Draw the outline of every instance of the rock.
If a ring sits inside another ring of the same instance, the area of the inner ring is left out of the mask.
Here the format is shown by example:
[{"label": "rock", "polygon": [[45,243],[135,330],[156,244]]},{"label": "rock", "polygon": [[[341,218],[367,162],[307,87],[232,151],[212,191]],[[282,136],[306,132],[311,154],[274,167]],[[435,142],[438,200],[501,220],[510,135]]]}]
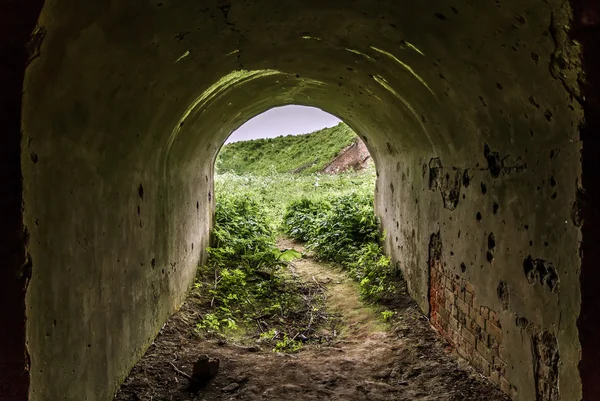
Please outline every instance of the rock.
[{"label": "rock", "polygon": [[280,386],[281,390],[282,390],[285,392],[300,392],[302,391],[302,387],[300,387],[300,386],[287,383]]},{"label": "rock", "polygon": [[406,379],[410,379],[418,376],[422,373],[420,368],[416,367],[413,367],[407,371],[404,378]]},{"label": "rock", "polygon": [[234,383],[242,384],[246,383],[249,379],[250,378],[246,375],[242,373],[239,373],[241,374],[227,376],[226,381],[231,383],[236,382]]},{"label": "rock", "polygon": [[201,355],[195,363],[193,367],[192,377],[199,382],[203,382],[208,380],[215,376],[218,373],[220,360],[216,358],[212,358],[207,355]]},{"label": "rock", "polygon": [[[239,390],[238,394],[240,395],[242,399],[249,399],[254,400],[259,394],[259,388],[256,386],[250,385],[248,386],[243,388]],[[246,397],[243,396],[246,395]]]},{"label": "rock", "polygon": [[240,387],[240,384],[234,382],[223,388],[222,391],[228,393],[228,392],[232,392],[236,390]]},{"label": "rock", "polygon": [[372,378],[381,380],[386,379],[390,377],[392,373],[392,369],[383,369],[383,370],[376,372],[371,375]]}]

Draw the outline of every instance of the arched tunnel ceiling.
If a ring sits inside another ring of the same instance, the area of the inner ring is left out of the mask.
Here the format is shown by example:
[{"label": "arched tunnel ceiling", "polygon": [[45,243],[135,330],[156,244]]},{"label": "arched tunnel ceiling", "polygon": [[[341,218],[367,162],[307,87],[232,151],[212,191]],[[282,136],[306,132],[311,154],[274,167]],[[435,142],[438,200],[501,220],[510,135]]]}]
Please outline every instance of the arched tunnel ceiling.
[{"label": "arched tunnel ceiling", "polygon": [[[356,2],[352,5],[298,4],[273,7],[270,3],[266,14],[262,3],[240,6],[224,3],[219,6],[221,14],[210,8],[205,9],[213,19],[224,19],[226,44],[231,34],[237,37],[237,42],[224,47],[214,62],[217,68],[230,65],[233,70],[250,71],[259,82],[245,83],[245,89],[236,86],[222,88],[219,94],[228,98],[227,107],[209,104],[223,118],[216,124],[223,133],[212,138],[218,148],[221,137],[248,119],[272,106],[294,103],[320,107],[342,118],[362,135],[371,135],[369,146],[375,155],[393,138],[395,152],[418,147],[425,151],[482,153],[481,138],[494,135],[479,129],[497,119],[504,119],[503,115],[524,114],[516,118],[528,119],[529,115],[520,111],[532,107],[531,97],[539,109],[539,88],[535,81],[541,65],[550,64],[550,60],[543,60],[534,50],[524,61],[510,56],[516,51],[527,52],[527,46],[543,46],[546,54],[551,54],[555,45],[548,32],[535,31],[532,26],[545,26],[549,16],[532,12],[522,6],[516,9],[498,7],[505,20],[493,27],[483,16],[488,6],[471,4],[459,8],[440,3],[439,12],[430,4],[405,8],[386,4],[374,11],[371,2]],[[192,69],[205,52],[202,32],[193,31],[193,16],[189,32],[182,22],[176,37],[179,53],[171,52],[171,58],[176,60],[174,70],[185,70],[186,85],[194,81]],[[215,77],[207,90],[202,85],[199,90],[211,91],[216,82],[233,78],[230,74]],[[532,112],[532,119],[546,120],[553,111]],[[500,107],[490,110],[494,105],[509,102],[515,111]],[[522,136],[509,125],[503,135]],[[184,130],[203,132],[192,123]],[[469,29],[458,29],[470,20]],[[194,135],[199,141],[207,135]],[[232,118],[227,110],[236,109]],[[211,112],[204,107],[202,114]],[[478,31],[488,35],[474,35]]]},{"label": "arched tunnel ceiling", "polygon": [[[176,153],[178,160],[188,160],[198,163],[212,160],[229,134],[251,118],[273,107],[289,104],[298,104],[318,107],[331,113],[342,119],[367,140],[375,159],[382,146],[394,138],[398,131],[390,129],[382,130],[386,125],[401,122],[401,129],[404,133],[404,142],[398,144],[398,152],[417,144],[431,148],[431,144],[424,126],[409,108],[399,101],[394,102],[395,94],[386,93],[387,87],[383,91],[374,83],[364,90],[372,92],[364,102],[346,95],[353,91],[339,91],[339,85],[302,77],[298,74],[287,74],[274,70],[251,71],[239,70],[227,75],[200,95],[182,115],[168,142],[166,154]],[[197,157],[208,150],[211,158]],[[384,115],[386,110],[395,112],[394,117]]]},{"label": "arched tunnel ceiling", "polygon": [[[160,128],[163,133],[178,115],[202,93],[231,72],[240,69],[249,71],[276,70],[287,78],[281,87],[269,90],[259,83],[264,98],[277,97],[275,105],[293,102],[318,106],[339,116],[360,130],[358,120],[362,120],[365,128],[377,126],[406,130],[405,147],[422,145],[457,152],[487,135],[476,127],[502,117],[499,112],[510,115],[532,107],[528,97],[543,105],[542,83],[537,83],[539,70],[548,67],[555,44],[547,31],[551,10],[548,5],[543,13],[535,1],[518,5],[456,4],[451,6],[442,1],[405,7],[385,2],[356,1],[352,2],[283,2],[276,5],[268,1],[247,4],[226,2],[202,4],[160,2],[148,3],[141,9],[126,5],[90,6],[76,16],[73,7],[61,1],[49,6],[39,22],[45,26],[44,16],[60,15],[61,26],[47,36],[43,46],[61,48],[43,56],[46,69],[61,70],[54,89],[52,83],[43,89],[53,98],[67,91],[64,84],[71,85],[69,77],[79,77],[80,97],[91,91],[117,99],[132,95],[134,90],[144,88],[147,97],[161,99],[159,104],[137,105],[135,113],[127,109],[127,124],[144,117],[150,130]],[[512,103],[513,110],[493,107],[495,97]],[[253,99],[238,100],[238,104],[262,101],[255,91]],[[542,111],[531,110],[531,119],[543,119]],[[69,63],[69,59],[88,60],[89,64]],[[529,57],[514,57],[515,52],[532,53]],[[401,127],[397,121],[399,114],[407,114]],[[107,81],[98,89],[96,75]],[[520,136],[508,126],[506,135]],[[132,64],[124,61],[133,58],[144,61]],[[481,143],[469,151],[481,152]],[[106,114],[119,115],[117,111],[106,109]],[[289,79],[300,75],[296,83]]]},{"label": "arched tunnel ceiling", "polygon": [[[208,241],[212,210],[212,168],[215,154],[230,133],[250,118],[274,106],[294,103],[318,107],[342,119],[366,139],[379,171],[376,206],[388,234],[385,248],[404,274],[412,295],[425,312],[430,313],[431,242],[437,232],[443,239],[449,277],[460,274],[458,259],[471,263],[460,279],[473,284],[481,305],[496,310],[505,329],[503,346],[515,352],[507,357],[507,392],[518,391],[519,400],[531,400],[543,377],[537,377],[530,344],[524,340],[549,332],[560,346],[560,392],[565,399],[577,399],[582,391],[577,369],[580,352],[576,321],[580,305],[578,242],[582,237],[578,226],[569,223],[581,176],[579,126],[583,117],[577,83],[580,76],[579,48],[567,39],[570,9],[560,1],[349,1],[152,1],[141,3],[106,1],[80,3],[56,0],[43,7],[24,86],[22,131],[25,220],[31,235],[29,250],[35,266],[27,296],[27,331],[32,370],[31,399],[58,398],[107,400],[170,313],[181,304]],[[523,278],[523,261],[529,256],[554,262],[560,271],[560,294],[536,287]],[[503,247],[492,264],[484,259],[491,230]],[[514,289],[510,309],[496,296],[499,281]],[[533,334],[513,326],[524,314],[537,331]],[[531,231],[553,246],[530,240]],[[561,184],[558,189],[550,188],[550,176]],[[77,380],[72,372],[82,372],[86,380]]]}]

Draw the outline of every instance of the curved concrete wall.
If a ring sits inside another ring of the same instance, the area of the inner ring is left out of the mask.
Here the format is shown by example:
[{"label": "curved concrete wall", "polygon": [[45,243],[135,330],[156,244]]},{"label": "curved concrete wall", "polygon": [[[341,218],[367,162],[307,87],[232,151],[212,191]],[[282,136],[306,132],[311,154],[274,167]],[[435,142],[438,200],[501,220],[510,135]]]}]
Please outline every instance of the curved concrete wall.
[{"label": "curved concrete wall", "polygon": [[569,39],[570,7],[558,1],[455,2],[341,1],[288,1],[120,2],[55,0],[44,5],[32,46],[36,57],[28,67],[24,85],[22,158],[24,221],[29,233],[32,274],[27,293],[27,342],[31,360],[31,400],[108,400],[169,315],[182,303],[207,244],[213,206],[212,181],[214,156],[228,135],[243,122],[272,107],[292,103],[319,107],[343,119],[365,140],[378,167],[376,206],[387,234],[386,249],[406,278],[410,292],[433,323],[467,359],[516,400],[574,400],[582,398],[578,320],[581,305],[579,248],[582,237],[578,198],[582,183],[580,127],[584,112],[580,105],[581,49]]}]

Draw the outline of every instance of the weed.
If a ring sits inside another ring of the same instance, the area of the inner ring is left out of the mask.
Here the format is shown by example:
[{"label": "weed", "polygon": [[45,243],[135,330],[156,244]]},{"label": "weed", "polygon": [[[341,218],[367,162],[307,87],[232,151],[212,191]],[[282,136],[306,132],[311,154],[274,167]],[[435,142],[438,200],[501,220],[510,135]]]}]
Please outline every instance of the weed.
[{"label": "weed", "polygon": [[277,337],[278,333],[276,329],[271,329],[271,330],[264,332],[259,335],[259,338],[262,340],[273,340]]},{"label": "weed", "polygon": [[287,206],[285,214],[283,217],[283,224],[288,235],[294,239],[306,242],[310,240],[315,234],[318,227],[318,223],[324,218],[326,214],[331,208],[328,202],[323,200],[317,201],[306,198],[302,198],[293,202]]},{"label": "weed", "polygon": [[391,320],[396,314],[396,312],[395,312],[387,310],[381,312],[381,317],[384,322],[387,322]]},{"label": "weed", "polygon": [[217,331],[220,329],[220,322],[218,318],[215,314],[210,313],[205,315],[201,322],[200,322],[196,325],[198,329],[203,329]]},{"label": "weed", "polygon": [[276,352],[294,353],[299,351],[303,346],[302,342],[289,337],[284,333],[282,340],[277,342],[273,351]]}]

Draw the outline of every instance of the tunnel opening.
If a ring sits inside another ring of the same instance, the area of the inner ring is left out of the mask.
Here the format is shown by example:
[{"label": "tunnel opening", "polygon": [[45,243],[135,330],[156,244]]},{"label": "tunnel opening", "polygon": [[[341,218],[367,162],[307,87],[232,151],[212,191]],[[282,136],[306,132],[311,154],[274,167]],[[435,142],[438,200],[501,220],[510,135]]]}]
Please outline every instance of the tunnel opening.
[{"label": "tunnel opening", "polygon": [[[0,398],[108,400],[172,313],[180,307],[193,280],[198,260],[205,261],[212,218],[212,161],[226,136],[249,117],[280,104],[299,103],[333,111],[361,135],[371,132],[368,145],[380,169],[375,203],[386,232],[385,250],[406,280],[408,292],[470,364],[515,400],[598,399],[597,293],[598,171],[598,5],[591,0],[414,3],[383,0],[375,8],[371,1],[293,2],[262,0],[250,3],[212,2],[169,2],[129,4],[78,3],[68,0],[47,3],[27,0],[0,5],[3,34],[0,41],[2,81],[8,89],[1,92],[3,184],[10,195],[2,198],[4,266],[1,273],[2,317],[15,330],[3,331],[0,353],[7,366],[0,378]],[[156,374],[178,375],[168,363]]]},{"label": "tunnel opening", "polygon": [[234,192],[264,196],[257,201],[268,209],[272,224],[280,233],[283,229],[283,215],[290,204],[303,198],[330,201],[339,195],[357,192],[371,196],[375,193],[376,173],[375,164],[365,143],[350,127],[332,115],[314,107],[288,105],[271,109],[249,120],[228,137],[215,159],[214,167],[215,189],[215,198],[218,202],[219,195]]},{"label": "tunnel opening", "polygon": [[[302,264],[294,262],[308,255],[306,247],[311,248],[313,266],[318,267],[317,259],[326,260],[351,269],[351,275],[367,289],[372,290],[367,278],[382,280],[384,275],[384,265],[379,278],[367,262],[383,257],[379,234],[380,228],[373,206],[376,176],[374,163],[364,142],[345,124],[333,116],[318,109],[301,106],[285,106],[272,109],[248,121],[230,136],[216,158],[214,192],[216,208],[213,245],[209,250],[208,264],[219,264],[220,273],[215,269],[214,276],[219,278],[237,263],[232,261],[221,263],[211,256],[223,250],[236,247],[236,240],[246,243],[235,252],[244,253],[243,260],[257,256],[260,260],[245,264],[244,274],[247,282],[260,280],[253,275],[284,280],[289,273],[304,282],[301,286],[313,283],[296,270]],[[281,351],[297,350],[306,342],[323,341],[317,332],[327,320],[319,321],[321,314],[327,315],[323,305],[301,305],[307,310],[319,310],[316,320],[300,314],[295,318],[300,322],[306,320],[303,327],[274,325],[268,318],[273,314],[264,312],[279,308],[281,317],[296,313],[288,310],[295,294],[285,294],[286,299],[279,299],[275,293],[266,296],[273,304],[261,305],[253,294],[252,306],[263,319],[256,324],[256,316],[251,319],[251,334],[258,334],[265,344]],[[329,126],[313,131],[297,126],[311,126],[300,114],[308,111],[313,114],[307,117],[330,122]],[[371,255],[363,255],[364,262],[360,269],[350,264],[350,259],[359,257],[359,247],[370,246]],[[241,311],[254,312],[238,305],[240,310],[236,318],[247,319]],[[266,228],[257,231],[245,228],[259,223]],[[288,117],[284,123],[276,124],[282,113]],[[301,135],[281,135],[292,130]],[[257,244],[256,237],[270,244]],[[234,210],[245,210],[233,218]],[[331,327],[329,331],[339,332],[340,328]],[[291,285],[288,292],[300,289]],[[325,302],[325,294],[316,304]],[[253,129],[259,119],[263,124]],[[274,130],[276,137],[267,133]]]},{"label": "tunnel opening", "polygon": [[[165,325],[151,348],[133,370],[114,399],[120,401],[151,397],[155,399],[186,399],[191,391],[196,397],[224,400],[233,397],[302,400],[336,396],[349,399],[366,391],[372,399],[420,396],[425,387],[428,394],[445,395],[449,387],[474,400],[507,400],[506,395],[469,371],[459,367],[457,359],[445,350],[442,341],[407,292],[402,273],[383,251],[385,234],[373,207],[377,176],[374,163],[364,142],[344,123],[306,134],[261,138],[265,134],[244,131],[248,121],[221,148],[214,161],[214,186],[209,196],[215,207],[211,244],[206,263],[199,267],[194,286],[183,306]],[[166,373],[161,383],[146,372],[154,369]],[[466,379],[465,386],[456,385],[457,376]],[[430,374],[423,374],[432,364],[438,367]],[[398,336],[403,338],[403,346],[397,343]]]}]

